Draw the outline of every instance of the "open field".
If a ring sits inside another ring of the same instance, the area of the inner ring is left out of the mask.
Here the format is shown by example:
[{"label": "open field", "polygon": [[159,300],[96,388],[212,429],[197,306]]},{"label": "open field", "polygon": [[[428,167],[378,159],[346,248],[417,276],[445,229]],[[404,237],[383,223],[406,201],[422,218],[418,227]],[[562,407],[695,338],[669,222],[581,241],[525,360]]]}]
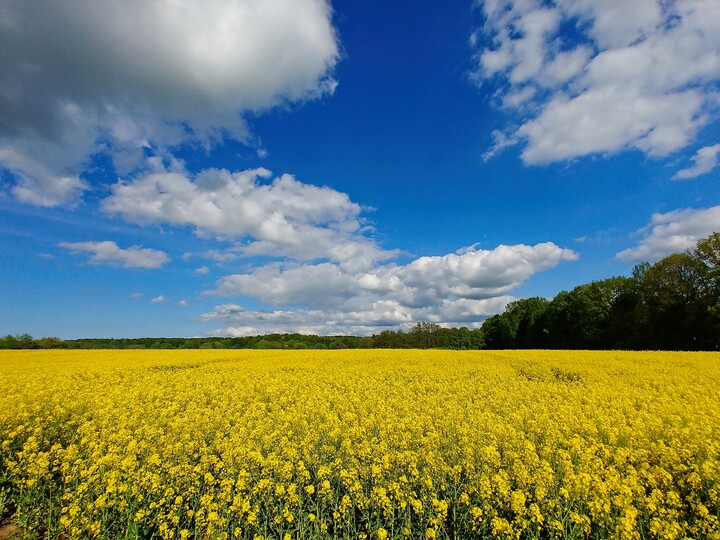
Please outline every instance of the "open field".
[{"label": "open field", "polygon": [[0,510],[25,536],[125,538],[564,538],[720,538],[720,354],[523,351],[481,352],[417,351],[210,351],[25,351],[0,353]]}]

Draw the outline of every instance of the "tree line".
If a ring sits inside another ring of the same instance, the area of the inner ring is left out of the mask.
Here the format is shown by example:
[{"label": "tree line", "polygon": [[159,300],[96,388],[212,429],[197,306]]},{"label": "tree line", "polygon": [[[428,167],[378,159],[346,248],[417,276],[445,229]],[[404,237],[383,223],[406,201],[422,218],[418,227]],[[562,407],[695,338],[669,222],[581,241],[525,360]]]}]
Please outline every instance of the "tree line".
[{"label": "tree line", "polygon": [[431,322],[418,322],[408,332],[387,330],[371,336],[323,336],[299,334],[274,334],[244,337],[93,339],[63,340],[51,337],[36,339],[27,334],[0,338],[0,349],[30,349],[53,348],[80,349],[188,349],[215,348],[240,349],[344,349],[373,348],[504,349],[513,348],[659,350],[720,350],[720,232],[698,241],[693,249],[666,257],[654,264],[644,263],[635,266],[630,277],[614,277],[581,285],[569,291],[562,291],[551,300],[538,297],[523,299],[508,304],[504,312],[486,319],[480,328],[446,328]]},{"label": "tree line", "polygon": [[70,340],[62,340],[55,337],[36,339],[27,334],[14,336],[10,335],[0,338],[0,349],[205,349],[332,349],[385,348],[415,348],[478,349],[483,347],[482,333],[481,329],[455,328],[444,328],[432,323],[419,322],[408,332],[387,330],[371,336],[323,336],[300,334],[273,334],[243,337],[160,338],[89,338]]},{"label": "tree line", "polygon": [[509,303],[504,313],[489,318],[482,325],[486,347],[490,349],[520,348],[662,350],[720,350],[720,232],[698,241],[694,249],[668,256],[652,265],[646,262],[635,266],[630,277],[615,277],[578,286],[570,291],[563,291],[551,300],[534,297]]}]

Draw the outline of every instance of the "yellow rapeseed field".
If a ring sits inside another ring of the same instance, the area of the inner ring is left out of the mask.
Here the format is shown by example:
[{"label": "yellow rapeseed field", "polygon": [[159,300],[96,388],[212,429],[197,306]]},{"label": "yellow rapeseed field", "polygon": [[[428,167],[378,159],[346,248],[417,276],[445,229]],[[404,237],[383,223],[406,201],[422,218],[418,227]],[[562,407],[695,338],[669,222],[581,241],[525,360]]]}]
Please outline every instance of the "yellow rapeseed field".
[{"label": "yellow rapeseed field", "polygon": [[29,351],[0,353],[0,513],[14,520],[27,537],[71,538],[290,539],[329,538],[392,539],[409,538],[621,538],[720,538],[720,354],[523,351],[502,352],[400,351]]}]

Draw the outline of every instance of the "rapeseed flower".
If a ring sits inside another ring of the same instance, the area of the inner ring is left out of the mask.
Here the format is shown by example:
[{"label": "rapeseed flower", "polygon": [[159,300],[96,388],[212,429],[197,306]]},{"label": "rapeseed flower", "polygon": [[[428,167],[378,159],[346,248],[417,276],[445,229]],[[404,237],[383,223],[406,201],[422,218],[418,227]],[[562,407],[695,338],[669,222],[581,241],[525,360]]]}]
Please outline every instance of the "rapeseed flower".
[{"label": "rapeseed flower", "polygon": [[17,518],[27,537],[106,538],[310,539],[351,538],[595,538],[720,539],[720,360],[718,353],[645,353],[554,351],[207,351],[4,351],[0,353],[0,498],[17,508]]}]

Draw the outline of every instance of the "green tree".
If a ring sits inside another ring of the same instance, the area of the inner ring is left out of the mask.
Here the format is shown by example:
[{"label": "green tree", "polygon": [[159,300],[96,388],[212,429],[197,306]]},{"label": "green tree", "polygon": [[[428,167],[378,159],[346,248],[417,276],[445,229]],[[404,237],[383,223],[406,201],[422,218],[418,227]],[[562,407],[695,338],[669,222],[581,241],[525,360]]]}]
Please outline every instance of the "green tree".
[{"label": "green tree", "polygon": [[551,302],[546,299],[539,297],[533,297],[512,302],[507,307],[507,312],[514,321],[515,333],[514,340],[516,348],[542,348],[546,343],[546,338],[544,324],[544,316]]},{"label": "green tree", "polygon": [[716,232],[711,235],[698,241],[691,255],[700,262],[700,287],[701,309],[705,316],[699,334],[700,343],[704,349],[715,350],[720,349],[720,233]]},{"label": "green tree", "polygon": [[43,337],[45,338],[38,339],[36,343],[38,348],[43,349],[56,349],[65,347],[65,342],[57,337]]},{"label": "green tree", "polygon": [[509,303],[503,313],[489,318],[483,324],[482,329],[486,347],[493,349],[518,348],[540,348],[545,345],[546,339],[544,327],[545,315],[550,303],[547,299],[537,297],[522,299]]},{"label": "green tree", "polygon": [[438,324],[422,321],[415,324],[410,331],[410,342],[412,347],[423,349],[434,348],[438,348],[442,346],[442,328]]},{"label": "green tree", "polygon": [[703,348],[702,330],[706,323],[705,318],[707,314],[706,307],[703,301],[704,275],[703,263],[689,253],[677,253],[664,258],[647,269],[643,276],[642,288],[647,314],[646,330],[652,348],[669,349],[696,349]]},{"label": "green tree", "polygon": [[5,349],[28,349],[37,348],[37,343],[30,334],[21,334],[19,335],[7,335],[0,340],[0,348]]},{"label": "green tree", "polygon": [[617,314],[617,301],[625,292],[629,284],[629,278],[615,277],[578,286],[569,292],[563,291],[554,298],[548,307],[545,322],[549,346],[556,348],[585,349],[604,349],[616,347],[611,332],[614,325],[614,318]]},{"label": "green tree", "polygon": [[378,335],[374,335],[373,338],[374,347],[379,348],[410,348],[410,346],[407,334],[401,331],[383,330]]},{"label": "green tree", "polygon": [[475,329],[471,330],[466,327],[460,327],[458,328],[443,328],[441,333],[442,337],[442,347],[447,349],[460,350],[474,350],[483,348],[484,344],[483,333],[481,329]]},{"label": "green tree", "polygon": [[509,315],[502,313],[491,317],[485,320],[482,326],[482,329],[485,340],[485,347],[489,349],[505,349],[515,347],[515,338],[517,330],[516,321]]}]

